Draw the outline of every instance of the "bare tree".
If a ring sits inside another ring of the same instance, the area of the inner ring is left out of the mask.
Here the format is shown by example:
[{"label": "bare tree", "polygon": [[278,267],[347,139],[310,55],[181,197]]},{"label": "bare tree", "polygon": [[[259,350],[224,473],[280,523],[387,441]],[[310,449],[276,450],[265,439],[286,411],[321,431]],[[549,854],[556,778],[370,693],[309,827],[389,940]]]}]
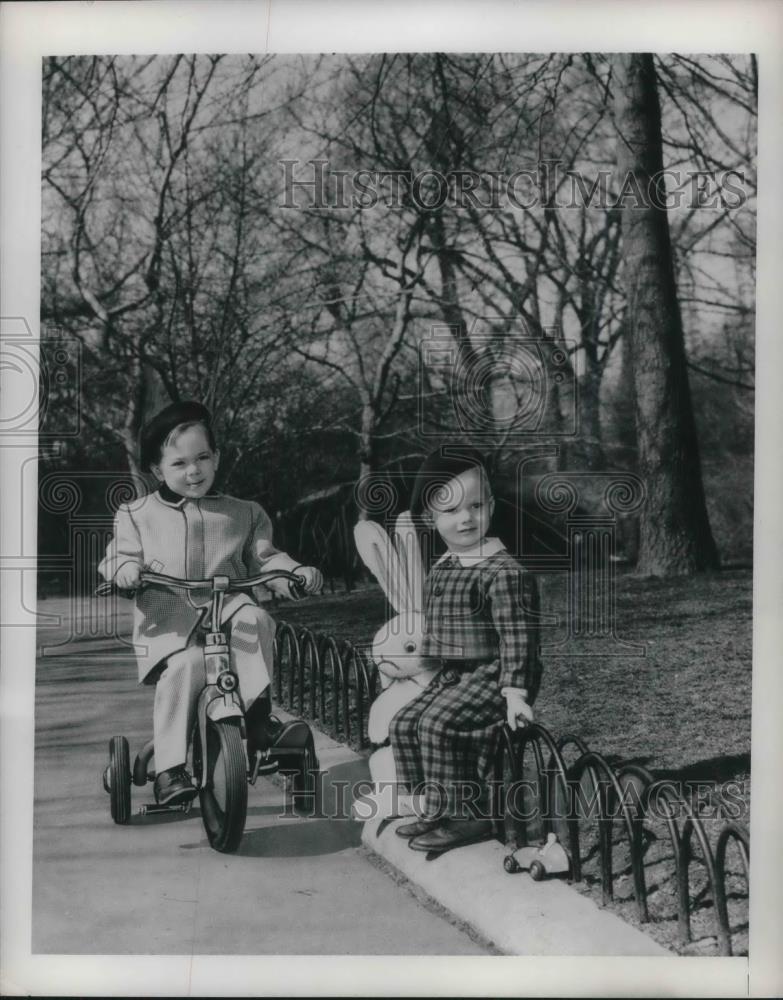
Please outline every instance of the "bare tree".
[{"label": "bare tree", "polygon": [[638,569],[641,573],[660,575],[688,573],[717,567],[718,559],[709,524],[702,484],[700,458],[688,380],[683,333],[675,282],[667,214],[650,199],[650,180],[663,170],[660,111],[653,58],[648,54],[625,54],[614,57],[617,137],[617,167],[623,191],[626,181],[632,198],[622,208],[622,230],[627,319],[634,376],[639,457],[639,469],[647,489],[647,504],[641,530]]},{"label": "bare tree", "polygon": [[[301,496],[385,467],[407,470],[431,444],[420,432],[455,434],[454,406],[484,406],[482,427],[464,426],[501,467],[519,445],[528,386],[506,370],[520,332],[543,347],[538,363],[549,387],[547,421],[536,429],[536,443],[563,444],[569,409],[578,400],[580,430],[560,450],[560,466],[583,469],[632,464],[640,449],[615,403],[625,369],[640,371],[631,323],[641,300],[631,300],[619,266],[637,237],[630,213],[612,206],[623,185],[612,174],[614,151],[613,97],[619,97],[616,61],[601,55],[434,54],[336,57],[254,57],[52,58],[44,70],[44,318],[81,338],[88,360],[82,412],[107,454],[134,469],[136,431],[147,414],[168,400],[196,394],[212,405],[229,445],[223,467],[233,483],[285,511]],[[699,433],[718,393],[735,393],[734,416],[747,424],[752,376],[753,214],[722,204],[710,215],[692,208],[671,211],[668,252],[684,312],[663,326],[681,331],[669,367],[688,367],[697,379]],[[752,159],[755,137],[753,63],[740,57],[660,56],[653,61],[664,103],[655,164],[725,173]],[[292,205],[284,188],[283,162],[294,155],[306,173],[309,159],[325,160],[326,205]],[[515,204],[506,191],[494,205],[494,179],[542,165],[548,169],[531,206]],[[453,361],[422,370],[418,352],[427,334],[446,338]],[[362,169],[371,177],[397,178],[367,202],[349,179]],[[658,450],[662,457],[681,434],[690,457],[696,432],[682,419]],[[557,385],[551,359],[565,350],[566,385]],[[670,373],[678,414],[689,381]]]},{"label": "bare tree", "polygon": [[239,397],[247,409],[264,396],[258,383],[270,372],[278,334],[266,311],[277,274],[284,265],[262,226],[254,226],[258,197],[253,180],[273,132],[274,105],[260,103],[259,93],[270,84],[270,59],[172,56],[164,59],[48,59],[44,79],[44,198],[48,210],[44,238],[45,268],[44,317],[67,328],[82,339],[89,361],[82,411],[95,433],[120,442],[131,471],[140,479],[136,458],[138,431],[145,418],[170,400],[196,394],[213,407],[224,430],[235,430]]}]

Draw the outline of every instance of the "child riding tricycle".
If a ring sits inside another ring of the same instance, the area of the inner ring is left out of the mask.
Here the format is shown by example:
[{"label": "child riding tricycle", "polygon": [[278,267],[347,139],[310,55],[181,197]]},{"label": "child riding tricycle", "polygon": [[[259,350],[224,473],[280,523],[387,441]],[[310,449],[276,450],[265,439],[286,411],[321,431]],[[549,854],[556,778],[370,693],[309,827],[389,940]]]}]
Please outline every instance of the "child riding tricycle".
[{"label": "child riding tricycle", "polygon": [[[312,736],[304,722],[284,726],[272,715],[269,692],[274,655],[274,619],[259,605],[276,593],[291,597],[293,584],[303,593],[318,593],[323,583],[319,569],[301,565],[273,545],[271,520],[259,504],[225,495],[213,488],[220,457],[207,408],[193,400],[167,406],[141,430],[140,465],[158,479],[158,489],[117,508],[113,537],[98,570],[108,583],[102,587],[135,592],[133,640],[140,682],[154,686],[153,739],[134,762],[133,779],[138,785],[154,778],[155,808],[160,809],[187,808],[198,794],[210,843],[220,851],[235,850],[241,838],[246,807],[247,779],[275,768],[293,775],[296,793],[303,796],[316,764]],[[110,743],[111,760],[103,776],[116,822],[127,822],[130,809],[130,761],[126,739],[116,736]],[[197,774],[195,785],[187,763]],[[149,766],[154,752],[154,776]]]},{"label": "child riding tricycle", "polygon": [[[143,805],[140,814],[189,811],[193,797],[198,793],[202,820],[211,846],[222,853],[237,850],[243,834],[247,807],[247,784],[255,784],[258,776],[279,772],[289,777],[294,805],[315,808],[318,782],[318,763],[311,730],[302,720],[283,723],[270,716],[270,744],[253,747],[248,738],[237,673],[231,671],[227,638],[219,623],[225,594],[281,580],[287,581],[294,595],[302,593],[302,579],[284,571],[274,571],[251,578],[231,580],[221,575],[208,580],[186,580],[153,573],[142,573],[140,581],[143,586],[160,585],[192,591],[211,587],[212,602],[204,636],[203,654],[206,682],[198,696],[195,720],[189,745],[196,790],[191,798]],[[131,768],[128,739],[118,735],[110,739],[110,760],[103,773],[103,786],[110,796],[112,818],[119,824],[128,823],[131,813],[131,785],[142,786],[155,779],[153,739],[147,742],[137,755]],[[109,582],[98,587],[98,594],[108,594],[116,588]]]}]

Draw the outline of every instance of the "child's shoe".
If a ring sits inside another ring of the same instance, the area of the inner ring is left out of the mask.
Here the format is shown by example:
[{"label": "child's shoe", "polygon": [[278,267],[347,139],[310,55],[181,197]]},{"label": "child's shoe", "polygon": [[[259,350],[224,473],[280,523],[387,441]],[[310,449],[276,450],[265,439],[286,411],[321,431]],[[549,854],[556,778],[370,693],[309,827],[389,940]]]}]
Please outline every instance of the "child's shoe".
[{"label": "child's shoe", "polygon": [[470,819],[466,818],[454,819],[446,818],[429,831],[410,839],[407,844],[412,850],[441,853],[453,848],[489,839],[492,835],[492,827],[489,821],[481,819]]},{"label": "child's shoe", "polygon": [[417,837],[429,832],[437,827],[441,821],[437,818],[431,819],[424,818],[408,823],[402,824],[395,829],[395,833],[402,838],[412,838]]},{"label": "child's shoe", "polygon": [[197,789],[193,784],[191,776],[183,764],[161,771],[156,776],[154,784],[154,793],[157,803],[161,805],[180,805],[190,801],[197,795]]}]

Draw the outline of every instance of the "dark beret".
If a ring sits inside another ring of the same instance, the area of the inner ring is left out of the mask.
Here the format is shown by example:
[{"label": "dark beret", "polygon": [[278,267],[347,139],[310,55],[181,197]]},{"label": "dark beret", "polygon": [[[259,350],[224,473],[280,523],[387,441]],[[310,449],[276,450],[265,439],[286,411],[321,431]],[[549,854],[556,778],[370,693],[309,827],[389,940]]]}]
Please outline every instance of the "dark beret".
[{"label": "dark beret", "polygon": [[163,445],[172,431],[181,424],[195,422],[203,423],[207,429],[210,437],[210,443],[213,447],[211,427],[211,414],[207,407],[196,401],[188,400],[171,404],[159,412],[142,428],[140,436],[140,462],[142,470],[146,472],[151,471],[151,466],[158,463]]},{"label": "dark beret", "polygon": [[462,473],[478,466],[486,472],[483,457],[477,450],[466,446],[442,446],[427,456],[417,473],[412,491],[410,509],[413,516],[420,516],[426,508],[428,499],[434,491]]}]

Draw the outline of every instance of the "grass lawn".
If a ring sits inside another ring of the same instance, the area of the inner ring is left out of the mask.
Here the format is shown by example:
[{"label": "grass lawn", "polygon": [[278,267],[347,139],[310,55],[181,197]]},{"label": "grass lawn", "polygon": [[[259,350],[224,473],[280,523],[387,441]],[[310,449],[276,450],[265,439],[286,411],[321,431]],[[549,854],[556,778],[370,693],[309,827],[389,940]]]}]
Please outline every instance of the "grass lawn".
[{"label": "grass lawn", "polygon": [[[544,649],[544,681],[536,704],[537,720],[556,736],[573,733],[614,762],[631,761],[642,764],[657,775],[693,784],[739,782],[744,822],[749,822],[752,616],[752,571],[738,570],[691,578],[662,580],[617,574],[615,635],[624,642],[643,646],[635,649],[586,643],[578,646]],[[715,953],[712,910],[698,860],[692,865],[693,944],[683,948],[676,943],[676,887],[673,876],[674,859],[663,830],[650,825],[650,848],[645,860],[651,921],[644,928],[664,944],[693,955]],[[378,587],[368,586],[351,594],[339,593],[276,607],[277,618],[358,643],[367,643],[385,619],[387,605]],[[566,638],[567,580],[563,575],[539,575],[543,612],[557,616],[557,623],[542,631],[543,643],[553,645]],[[729,906],[735,955],[747,950],[747,908],[738,864],[729,865]],[[619,840],[615,854],[614,909],[631,922],[636,922],[627,854]],[[583,838],[586,857],[582,890],[600,898],[598,856],[586,825]],[[708,821],[704,824],[713,846],[720,823]]]}]

